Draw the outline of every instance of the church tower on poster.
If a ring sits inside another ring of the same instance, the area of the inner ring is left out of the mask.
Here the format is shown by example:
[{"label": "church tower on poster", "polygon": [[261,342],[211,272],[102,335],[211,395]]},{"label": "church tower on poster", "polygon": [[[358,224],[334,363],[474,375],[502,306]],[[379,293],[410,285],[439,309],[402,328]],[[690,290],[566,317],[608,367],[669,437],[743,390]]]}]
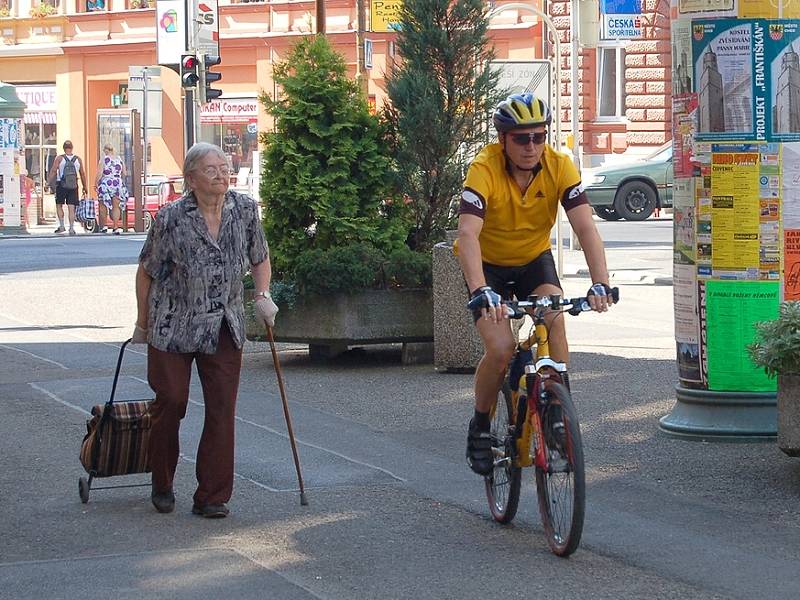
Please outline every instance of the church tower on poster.
[{"label": "church tower on poster", "polygon": [[725,132],[725,106],[722,76],[718,69],[717,56],[710,45],[703,57],[702,64],[702,70],[698,79],[698,100],[699,104],[698,111],[698,130],[702,132]]},{"label": "church tower on poster", "polygon": [[791,45],[783,55],[781,62],[781,69],[775,89],[775,95],[773,111],[773,130],[777,133],[800,133],[800,56]]}]

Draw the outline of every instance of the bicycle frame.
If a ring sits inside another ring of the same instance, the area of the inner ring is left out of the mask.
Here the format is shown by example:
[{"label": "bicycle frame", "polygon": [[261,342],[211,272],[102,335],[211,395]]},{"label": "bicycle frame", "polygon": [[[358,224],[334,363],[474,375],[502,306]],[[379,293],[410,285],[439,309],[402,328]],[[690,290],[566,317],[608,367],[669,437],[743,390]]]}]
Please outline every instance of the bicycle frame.
[{"label": "bicycle frame", "polygon": [[[521,433],[516,440],[516,454],[513,466],[526,467],[533,465],[543,469],[548,469],[548,460],[543,430],[541,426],[541,413],[545,380],[558,373],[560,383],[560,373],[566,372],[566,364],[551,359],[549,355],[549,330],[546,324],[543,311],[536,308],[531,316],[534,320],[534,330],[527,340],[519,344],[519,349],[524,351],[536,345],[535,361],[531,364],[525,365],[524,374],[520,379],[517,391],[512,392],[513,421],[519,424],[519,389],[526,390],[526,410]],[[532,442],[534,446],[534,455],[532,458],[530,450]]]}]

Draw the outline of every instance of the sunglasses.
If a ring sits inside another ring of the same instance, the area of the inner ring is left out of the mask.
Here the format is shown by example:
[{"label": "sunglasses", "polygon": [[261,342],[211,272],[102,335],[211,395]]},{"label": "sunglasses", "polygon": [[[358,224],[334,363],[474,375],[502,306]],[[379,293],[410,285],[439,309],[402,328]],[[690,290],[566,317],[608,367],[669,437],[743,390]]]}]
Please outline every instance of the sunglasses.
[{"label": "sunglasses", "polygon": [[521,146],[525,146],[532,142],[535,145],[540,145],[545,143],[547,138],[548,132],[539,132],[527,134],[509,134],[510,139],[516,144]]}]

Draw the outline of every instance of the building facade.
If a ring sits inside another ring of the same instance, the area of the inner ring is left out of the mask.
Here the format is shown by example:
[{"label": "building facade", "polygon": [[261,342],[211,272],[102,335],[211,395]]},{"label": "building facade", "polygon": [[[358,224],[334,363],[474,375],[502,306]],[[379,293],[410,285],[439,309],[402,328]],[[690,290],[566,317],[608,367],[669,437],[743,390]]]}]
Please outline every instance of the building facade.
[{"label": "building facade", "polygon": [[[159,19],[153,0],[0,0],[0,80],[18,86],[18,95],[29,105],[25,115],[26,171],[44,189],[44,175],[64,140],[71,138],[78,154],[86,158],[89,178],[93,180],[100,150],[113,130],[101,116],[114,114],[116,102],[125,100],[130,67],[156,65],[156,35]],[[579,114],[584,166],[595,166],[618,156],[643,153],[670,140],[670,85],[669,0],[643,0],[643,39],[629,42],[603,42],[583,50],[580,57]],[[220,87],[224,95],[200,109],[201,139],[219,144],[227,153],[236,172],[253,169],[253,153],[258,147],[258,133],[272,126],[257,98],[262,93],[276,93],[271,65],[285,57],[295,40],[314,31],[315,2],[302,0],[235,1],[219,0]],[[379,108],[385,99],[385,74],[396,58],[393,32],[358,31],[359,15],[357,0],[326,0],[325,32],[336,49],[344,55],[353,76],[363,76],[371,104]],[[148,174],[179,174],[184,148],[183,93],[178,72],[165,66],[161,68],[161,130],[149,137]],[[547,28],[540,19],[528,11],[506,10],[491,20],[490,31],[498,61],[521,61],[548,58]],[[537,0],[537,8],[552,18],[562,45],[559,74],[563,130],[570,131],[572,83],[570,79],[570,0]],[[359,68],[358,38],[367,38],[371,47],[369,67]],[[370,1],[363,0],[362,23],[370,23]]]}]

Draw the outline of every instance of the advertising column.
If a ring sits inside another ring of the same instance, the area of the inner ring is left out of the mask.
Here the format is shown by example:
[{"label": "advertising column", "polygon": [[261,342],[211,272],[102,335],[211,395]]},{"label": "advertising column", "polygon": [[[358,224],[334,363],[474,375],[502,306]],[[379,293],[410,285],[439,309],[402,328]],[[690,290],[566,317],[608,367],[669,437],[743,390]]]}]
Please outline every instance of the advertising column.
[{"label": "advertising column", "polygon": [[715,439],[761,439],[776,435],[776,382],[751,362],[746,348],[755,338],[754,323],[776,319],[781,299],[800,298],[800,287],[790,283],[793,263],[800,273],[800,136],[800,28],[800,2],[783,3],[758,0],[673,0],[671,5],[674,202],[674,314],[678,373],[677,402],[671,413],[660,420],[661,430],[676,436]]},{"label": "advertising column", "polygon": [[0,227],[4,233],[24,231],[22,219],[21,197],[22,197],[20,180],[23,157],[23,145],[22,141],[23,119],[25,104],[17,96],[14,86],[0,83]]}]

